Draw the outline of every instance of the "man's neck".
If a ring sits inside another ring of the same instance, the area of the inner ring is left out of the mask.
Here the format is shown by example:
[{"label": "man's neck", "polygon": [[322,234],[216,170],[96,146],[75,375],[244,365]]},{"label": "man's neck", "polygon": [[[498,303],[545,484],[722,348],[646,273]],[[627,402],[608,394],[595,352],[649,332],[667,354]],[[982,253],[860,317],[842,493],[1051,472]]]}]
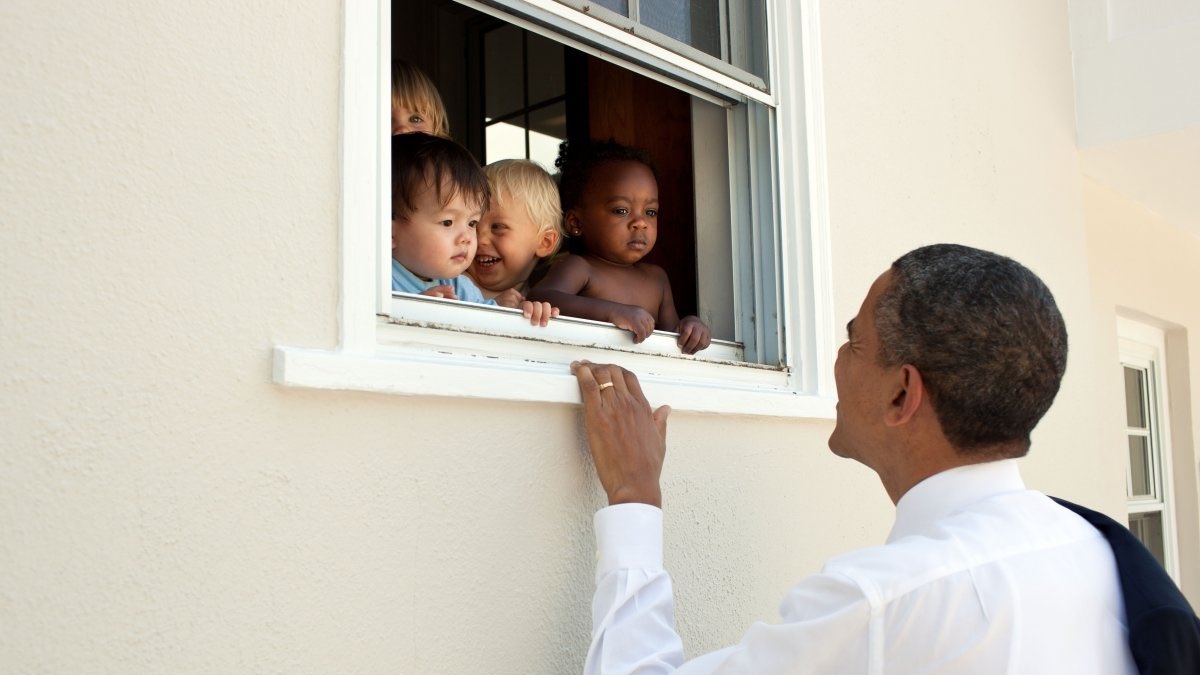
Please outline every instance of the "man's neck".
[{"label": "man's neck", "polygon": [[1018,457],[1024,454],[1023,450],[1019,451],[1010,443],[976,449],[969,452],[964,452],[946,443],[943,447],[938,448],[931,452],[915,451],[911,457],[914,461],[901,463],[885,476],[883,471],[878,472],[886,490],[894,505],[914,486],[934,475],[959,467],[990,462],[1006,458]]}]

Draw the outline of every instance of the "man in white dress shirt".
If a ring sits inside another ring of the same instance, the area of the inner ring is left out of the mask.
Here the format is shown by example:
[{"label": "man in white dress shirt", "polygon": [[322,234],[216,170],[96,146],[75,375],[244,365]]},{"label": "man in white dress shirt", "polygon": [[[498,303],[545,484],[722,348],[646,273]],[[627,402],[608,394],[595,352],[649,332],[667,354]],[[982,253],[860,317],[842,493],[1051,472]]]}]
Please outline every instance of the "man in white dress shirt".
[{"label": "man in white dress shirt", "polygon": [[873,283],[838,355],[834,370],[839,402],[829,445],[835,454],[856,460],[875,470],[896,507],[896,520],[885,544],[833,557],[819,573],[798,582],[781,601],[779,622],[753,624],[738,644],[685,662],[681,641],[674,628],[672,582],[662,566],[661,472],[668,407],[651,410],[634,375],[618,366],[574,363],[582,395],[590,449],[610,505],[595,514],[598,555],[592,638],[584,673],[773,674],[937,673],[1122,675],[1137,672],[1128,647],[1123,604],[1112,552],[1103,537],[1088,523],[1022,483],[1015,460],[1028,452],[1031,432],[1056,396],[1067,359],[1066,329],[1052,295],[1036,275],[1010,258],[963,246],[935,244],[903,255]]}]

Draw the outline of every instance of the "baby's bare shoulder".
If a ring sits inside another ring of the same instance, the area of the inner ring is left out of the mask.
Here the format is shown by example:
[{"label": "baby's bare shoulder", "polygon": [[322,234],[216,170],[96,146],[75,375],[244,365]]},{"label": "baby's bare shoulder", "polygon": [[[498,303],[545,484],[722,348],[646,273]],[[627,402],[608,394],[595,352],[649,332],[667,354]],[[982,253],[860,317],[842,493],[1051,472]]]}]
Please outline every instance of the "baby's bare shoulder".
[{"label": "baby's bare shoulder", "polygon": [[570,276],[591,276],[592,266],[584,257],[574,254],[568,254],[555,261],[548,270],[548,275],[559,276],[567,275]]},{"label": "baby's bare shoulder", "polygon": [[587,269],[591,267],[588,261],[585,257],[575,254],[568,254],[554,262],[554,267],[561,267],[565,269]]},{"label": "baby's bare shoulder", "polygon": [[663,268],[653,263],[639,263],[634,266],[642,274],[658,283],[663,284],[668,282],[667,274]]}]

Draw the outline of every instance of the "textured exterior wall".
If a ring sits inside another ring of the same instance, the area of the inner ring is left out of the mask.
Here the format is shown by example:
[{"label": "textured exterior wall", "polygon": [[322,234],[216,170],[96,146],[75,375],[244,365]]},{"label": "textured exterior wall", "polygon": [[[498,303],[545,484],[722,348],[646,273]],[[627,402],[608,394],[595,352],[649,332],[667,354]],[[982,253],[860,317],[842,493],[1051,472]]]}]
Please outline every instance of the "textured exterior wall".
[{"label": "textured exterior wall", "polygon": [[883,2],[879,3],[829,3],[822,5],[836,304],[844,310],[837,318],[840,326],[857,307],[866,286],[897,255],[917,245],[950,240],[993,250],[1021,260],[1046,280],[1065,315],[1072,342],[1068,370],[1059,398],[1036,432],[1024,475],[1032,485],[1116,514],[1123,510],[1123,458],[1094,450],[1103,435],[1086,424],[1097,405],[1121,396],[1106,376],[1112,325],[1096,327],[1092,315],[1082,213],[1081,185],[1074,142],[1070,54],[1065,3],[923,3]]},{"label": "textured exterior wall", "polygon": [[[587,643],[593,556],[589,517],[601,503],[573,408],[285,389],[270,384],[271,348],[278,344],[331,349],[337,341],[340,3],[30,2],[3,9],[0,226],[0,664],[14,673],[559,673],[577,670]],[[1120,511],[1122,457],[1106,455],[1089,411],[1118,392],[1101,371],[1111,334],[1095,337],[1073,138],[1066,8],[1060,3],[957,3],[829,3],[823,10],[836,316],[840,326],[855,312],[868,284],[896,255],[918,244],[949,239],[994,248],[1027,262],[1047,278],[1063,304],[1074,339],[1067,387],[1036,438],[1026,477],[1037,487]],[[883,539],[892,507],[866,468],[831,457],[824,445],[830,422],[674,415],[665,480],[668,563],[677,576],[680,626],[691,654],[735,640],[753,619],[771,620],[784,589],[833,553]]]},{"label": "textured exterior wall", "polygon": [[[1181,584],[1193,606],[1200,606],[1200,514],[1197,457],[1194,440],[1200,437],[1200,420],[1193,392],[1200,382],[1200,303],[1193,289],[1200,288],[1200,239],[1100,184],[1088,180],[1085,185],[1085,213],[1098,328],[1115,336],[1117,314],[1158,324],[1167,334],[1168,388],[1174,494]],[[1107,414],[1106,433],[1120,445],[1124,431],[1124,400],[1116,399]],[[1104,346],[1111,354],[1107,361],[1118,364],[1117,344],[1115,339]],[[1121,377],[1115,366],[1108,374],[1111,380]]]}]

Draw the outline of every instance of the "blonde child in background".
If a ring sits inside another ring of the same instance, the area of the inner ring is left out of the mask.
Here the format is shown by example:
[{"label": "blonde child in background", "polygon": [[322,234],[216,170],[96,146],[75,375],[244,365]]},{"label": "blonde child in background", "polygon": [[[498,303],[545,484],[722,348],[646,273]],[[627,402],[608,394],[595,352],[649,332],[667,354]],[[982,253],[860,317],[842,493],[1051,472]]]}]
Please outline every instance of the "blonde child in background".
[{"label": "blonde child in background", "polygon": [[[470,152],[452,140],[421,133],[395,135],[392,140],[393,207],[392,234],[392,290],[477,303],[495,305],[495,301],[486,298],[464,273],[474,258],[477,245],[476,228],[482,213],[487,209],[489,198],[487,178]],[[545,326],[556,311],[547,303],[524,301],[516,305],[531,324]]]},{"label": "blonde child in background", "polygon": [[657,179],[647,152],[611,141],[562,143],[556,165],[560,170],[560,192],[566,233],[574,240],[577,250],[559,260],[529,293],[529,298],[550,303],[564,315],[608,322],[633,333],[633,343],[642,343],[655,329],[679,333],[677,343],[684,354],[693,354],[710,346],[710,328],[697,316],[678,317],[667,275],[661,267],[642,261],[657,243],[659,208]]},{"label": "blonde child in background", "polygon": [[420,69],[404,61],[396,60],[392,66],[392,135],[416,132],[421,132],[450,139],[448,118],[443,102],[435,85]]},{"label": "blonde child in background", "polygon": [[525,299],[531,276],[538,267],[558,250],[563,235],[561,210],[558,189],[550,175],[537,164],[526,160],[501,160],[484,167],[491,191],[489,205],[479,224],[477,253],[467,273],[479,287],[485,297],[493,299],[502,306],[518,307]]}]

